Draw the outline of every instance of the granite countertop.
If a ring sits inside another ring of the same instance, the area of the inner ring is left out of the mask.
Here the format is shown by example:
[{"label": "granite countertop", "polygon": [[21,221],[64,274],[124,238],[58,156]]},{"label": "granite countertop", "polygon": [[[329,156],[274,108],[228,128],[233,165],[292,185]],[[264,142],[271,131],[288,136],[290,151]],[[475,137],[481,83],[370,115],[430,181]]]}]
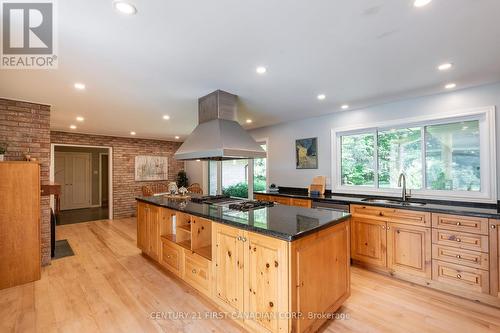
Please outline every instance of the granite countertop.
[{"label": "granite countertop", "polygon": [[[446,201],[428,200],[409,200],[412,202],[425,202],[426,204],[422,206],[405,206],[398,204],[376,203],[361,201],[365,198],[374,196],[359,196],[332,194],[328,193],[322,196],[312,196],[308,195],[307,191],[296,191],[284,190],[286,191],[275,192],[263,191],[253,192],[256,194],[260,194],[280,196],[308,199],[319,202],[327,202],[343,204],[356,204],[394,208],[431,212],[481,217],[495,219],[500,219],[500,213],[496,205],[492,204],[482,204],[460,203]],[[384,198],[387,199],[397,200],[397,198]]]},{"label": "granite countertop", "polygon": [[226,206],[222,206],[194,203],[187,200],[175,200],[160,196],[147,197],[139,196],[136,200],[202,217],[220,223],[287,241],[292,241],[325,228],[330,227],[342,222],[350,217],[350,214],[341,212],[318,209],[312,209],[280,205],[253,210],[246,212],[231,210]]}]

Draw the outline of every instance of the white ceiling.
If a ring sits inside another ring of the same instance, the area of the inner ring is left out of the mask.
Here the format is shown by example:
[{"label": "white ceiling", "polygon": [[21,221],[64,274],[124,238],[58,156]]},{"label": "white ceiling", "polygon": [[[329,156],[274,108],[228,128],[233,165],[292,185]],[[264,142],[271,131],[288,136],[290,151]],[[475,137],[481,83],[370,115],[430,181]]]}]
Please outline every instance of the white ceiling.
[{"label": "white ceiling", "polygon": [[[75,123],[80,132],[128,136],[131,130],[136,131],[138,137],[170,139],[177,135],[184,137],[190,133],[197,123],[197,98],[219,88],[239,95],[241,100],[240,119],[253,118],[251,128],[338,111],[341,104],[348,103],[354,108],[403,98],[443,92],[443,84],[454,81],[463,88],[500,80],[500,0],[434,0],[429,6],[418,9],[412,6],[412,0],[280,0],[215,0],[211,1],[131,0],[139,10],[136,16],[127,17],[114,12],[111,0],[58,1],[59,17],[59,70],[0,70],[0,96],[52,104],[52,129],[69,131],[69,125]],[[448,72],[437,72],[436,65],[447,61],[454,62],[455,68]],[[269,71],[261,77],[254,72],[257,65],[265,65]],[[73,88],[74,82],[84,82],[88,88],[81,93]],[[320,92],[327,95],[326,100],[319,102],[316,97]],[[84,123],[76,123],[75,116],[85,116]],[[172,116],[170,121],[161,120],[164,113]]]}]

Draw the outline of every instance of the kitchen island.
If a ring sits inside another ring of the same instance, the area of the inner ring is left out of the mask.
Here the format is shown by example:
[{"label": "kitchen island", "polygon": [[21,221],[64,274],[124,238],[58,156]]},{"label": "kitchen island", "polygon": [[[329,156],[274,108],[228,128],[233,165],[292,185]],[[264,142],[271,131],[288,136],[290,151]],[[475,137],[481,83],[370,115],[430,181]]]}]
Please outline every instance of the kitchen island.
[{"label": "kitchen island", "polygon": [[314,332],[326,321],[335,317],[335,312],[350,295],[349,213],[278,205],[245,211],[234,210],[224,205],[212,205],[195,203],[188,200],[174,200],[161,196],[137,198],[138,246],[143,253],[189,284],[218,306],[222,315],[231,317],[250,332]]}]

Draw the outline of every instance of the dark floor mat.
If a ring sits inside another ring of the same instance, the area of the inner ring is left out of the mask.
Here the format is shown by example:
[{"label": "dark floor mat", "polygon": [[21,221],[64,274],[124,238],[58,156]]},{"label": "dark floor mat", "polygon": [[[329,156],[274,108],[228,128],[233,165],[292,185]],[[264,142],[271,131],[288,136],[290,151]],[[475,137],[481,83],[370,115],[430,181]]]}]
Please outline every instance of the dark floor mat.
[{"label": "dark floor mat", "polygon": [[93,208],[88,208],[68,210],[60,211],[57,217],[57,225],[62,225],[78,223],[93,221],[97,220],[108,219],[109,213],[109,209],[104,207],[91,207]]},{"label": "dark floor mat", "polygon": [[66,239],[62,240],[57,240],[55,243],[55,253],[53,259],[58,259],[71,256],[74,256],[74,253],[69,243]]}]

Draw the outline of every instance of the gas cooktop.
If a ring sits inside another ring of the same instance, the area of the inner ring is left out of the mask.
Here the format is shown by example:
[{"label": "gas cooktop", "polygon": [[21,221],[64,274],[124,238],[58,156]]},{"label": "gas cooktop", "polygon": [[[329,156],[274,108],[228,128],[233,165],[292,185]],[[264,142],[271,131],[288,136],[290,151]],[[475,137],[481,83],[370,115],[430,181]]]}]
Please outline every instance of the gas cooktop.
[{"label": "gas cooktop", "polygon": [[274,206],[274,203],[269,201],[249,200],[251,201],[245,201],[236,203],[232,203],[228,205],[229,208],[235,210],[244,211],[248,211],[253,209],[257,209],[261,208],[270,207]]}]

